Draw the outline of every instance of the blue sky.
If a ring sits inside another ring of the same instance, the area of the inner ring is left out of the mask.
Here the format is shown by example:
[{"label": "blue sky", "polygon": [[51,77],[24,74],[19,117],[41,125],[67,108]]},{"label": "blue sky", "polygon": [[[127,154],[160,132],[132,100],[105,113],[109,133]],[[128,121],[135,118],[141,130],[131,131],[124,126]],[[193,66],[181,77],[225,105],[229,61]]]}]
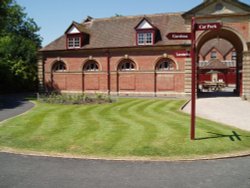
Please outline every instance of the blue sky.
[{"label": "blue sky", "polygon": [[[172,12],[181,12],[189,10],[200,3],[204,0],[16,0],[17,3],[23,7],[25,7],[25,11],[29,17],[34,19],[37,24],[41,29],[39,33],[42,37],[43,41],[42,45],[44,46],[51,42],[63,34],[70,24],[74,21],[80,22],[89,15],[95,18],[111,17],[116,14],[127,15],[137,15],[150,14]],[[245,3],[250,4],[250,0],[240,0]]]}]

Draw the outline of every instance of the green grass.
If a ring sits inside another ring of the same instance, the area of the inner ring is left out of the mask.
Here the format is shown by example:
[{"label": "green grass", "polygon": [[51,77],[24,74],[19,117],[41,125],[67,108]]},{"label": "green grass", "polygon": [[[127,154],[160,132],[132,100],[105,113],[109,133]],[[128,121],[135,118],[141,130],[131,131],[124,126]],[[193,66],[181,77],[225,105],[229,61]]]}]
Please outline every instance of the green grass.
[{"label": "green grass", "polygon": [[0,149],[7,148],[42,152],[65,153],[77,155],[109,157],[148,157],[152,158],[163,157],[180,157],[184,158],[189,157],[203,156],[215,154],[225,154],[239,152],[250,151],[250,132],[244,131],[199,118],[197,120],[196,137],[196,141],[190,141],[189,134],[190,120],[190,116],[179,111],[180,107],[186,102],[182,100],[142,99],[120,99],[116,102],[111,104],[93,105],[56,105],[39,103],[29,112],[21,116],[8,120],[0,125]]}]

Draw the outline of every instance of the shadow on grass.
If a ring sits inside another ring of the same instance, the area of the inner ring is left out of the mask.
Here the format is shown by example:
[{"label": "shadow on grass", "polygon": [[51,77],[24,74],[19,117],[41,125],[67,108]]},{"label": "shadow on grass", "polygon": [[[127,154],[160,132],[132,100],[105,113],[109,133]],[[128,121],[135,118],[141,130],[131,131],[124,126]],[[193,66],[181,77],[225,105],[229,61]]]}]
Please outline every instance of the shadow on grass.
[{"label": "shadow on grass", "polygon": [[1,110],[10,109],[15,109],[17,107],[22,105],[29,100],[33,100],[37,98],[36,97],[35,94],[31,93],[22,93],[20,94],[10,94],[0,95],[0,112]]},{"label": "shadow on grass", "polygon": [[212,136],[197,138],[194,140],[204,140],[208,139],[221,138],[228,138],[232,141],[242,141],[242,138],[240,138],[244,136],[238,134],[237,132],[233,131],[232,130],[232,134],[222,134],[210,132],[206,132],[213,135],[214,136]]}]

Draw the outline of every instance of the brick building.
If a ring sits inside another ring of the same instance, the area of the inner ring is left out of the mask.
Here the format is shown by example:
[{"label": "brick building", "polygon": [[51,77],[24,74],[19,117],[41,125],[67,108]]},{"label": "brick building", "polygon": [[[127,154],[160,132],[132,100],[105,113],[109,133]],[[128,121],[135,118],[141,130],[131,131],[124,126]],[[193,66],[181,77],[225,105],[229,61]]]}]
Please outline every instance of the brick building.
[{"label": "brick building", "polygon": [[191,17],[195,16],[197,23],[212,22],[221,22],[223,26],[220,30],[212,31],[197,31],[197,60],[203,46],[212,39],[221,38],[229,42],[237,56],[235,61],[236,79],[236,88],[240,94],[246,98],[250,97],[250,6],[239,1],[235,0],[207,0],[191,10],[184,13],[172,13],[137,16],[127,16],[98,19],[94,19],[90,17],[86,18],[82,23],[73,22],[68,28],[63,35],[39,51],[40,54],[38,63],[39,71],[39,86],[41,90],[58,90],[62,92],[76,93],[108,93],[118,95],[182,96],[191,94],[191,61],[186,52],[190,51],[191,45],[190,40],[171,40],[166,37],[167,34],[173,32],[190,32]]},{"label": "brick building", "polygon": [[219,81],[223,82],[227,86],[236,87],[236,65],[237,55],[236,51],[231,43],[226,40],[222,39],[213,39],[209,41],[208,41],[200,50],[198,62],[199,62],[198,67],[198,80],[199,84],[201,84],[207,81]]}]

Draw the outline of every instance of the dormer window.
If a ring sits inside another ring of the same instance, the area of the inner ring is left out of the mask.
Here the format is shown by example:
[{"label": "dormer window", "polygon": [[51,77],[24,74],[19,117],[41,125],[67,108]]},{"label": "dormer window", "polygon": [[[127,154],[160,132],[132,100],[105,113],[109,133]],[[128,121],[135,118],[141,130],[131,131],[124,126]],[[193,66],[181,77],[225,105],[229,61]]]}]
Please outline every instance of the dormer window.
[{"label": "dormer window", "polygon": [[210,55],[211,60],[212,59],[216,59],[217,57],[217,52],[216,51],[212,51]]},{"label": "dormer window", "polygon": [[136,32],[136,41],[137,45],[153,45],[155,42],[155,34],[157,30],[157,28],[150,23],[146,18],[143,18],[135,28]]},{"label": "dormer window", "polygon": [[88,31],[85,27],[84,25],[73,22],[70,26],[66,31],[65,34],[67,38],[66,43],[67,50],[68,49],[77,49],[82,47],[83,45],[88,44],[89,40],[89,36]]},{"label": "dormer window", "polygon": [[79,37],[70,37],[69,35],[68,40],[68,48],[78,48],[82,47],[80,46],[81,42],[81,38]]},{"label": "dormer window", "polygon": [[138,38],[137,44],[140,45],[152,45],[153,43],[153,36],[154,36],[153,32],[138,32],[137,35],[137,40]]}]

